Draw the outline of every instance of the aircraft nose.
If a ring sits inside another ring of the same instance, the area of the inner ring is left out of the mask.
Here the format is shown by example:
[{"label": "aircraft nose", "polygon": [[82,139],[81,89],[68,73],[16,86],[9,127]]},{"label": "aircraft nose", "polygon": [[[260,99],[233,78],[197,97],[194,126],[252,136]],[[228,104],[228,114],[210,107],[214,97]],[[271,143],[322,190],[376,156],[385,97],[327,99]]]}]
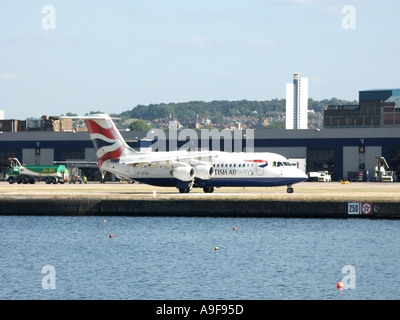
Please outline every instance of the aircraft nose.
[{"label": "aircraft nose", "polygon": [[307,180],[308,179],[308,175],[299,169],[295,169],[297,170],[297,175],[299,178]]}]

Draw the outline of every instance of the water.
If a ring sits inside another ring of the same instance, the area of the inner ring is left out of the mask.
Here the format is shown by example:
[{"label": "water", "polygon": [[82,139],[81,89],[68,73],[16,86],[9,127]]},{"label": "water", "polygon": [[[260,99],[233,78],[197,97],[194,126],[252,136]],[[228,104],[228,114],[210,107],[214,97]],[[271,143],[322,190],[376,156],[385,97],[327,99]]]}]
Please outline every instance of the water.
[{"label": "water", "polygon": [[[80,217],[0,216],[0,300],[72,300],[199,300],[359,300],[398,299],[400,290],[400,221],[395,220],[323,219],[295,219],[138,217]],[[335,285],[349,274],[341,272],[346,265],[354,268],[351,279],[345,283],[352,286],[341,291]],[[48,269],[42,270],[46,265],[55,269]]]}]

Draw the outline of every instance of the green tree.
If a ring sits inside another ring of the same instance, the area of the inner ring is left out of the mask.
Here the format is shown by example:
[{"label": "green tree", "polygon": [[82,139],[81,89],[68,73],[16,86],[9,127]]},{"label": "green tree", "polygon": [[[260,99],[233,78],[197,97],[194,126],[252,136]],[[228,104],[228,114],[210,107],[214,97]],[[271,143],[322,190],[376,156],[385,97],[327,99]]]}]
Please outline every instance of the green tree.
[{"label": "green tree", "polygon": [[152,126],[147,123],[146,121],[142,120],[139,119],[132,122],[132,123],[129,127],[131,130],[136,131],[147,131],[152,129]]},{"label": "green tree", "polygon": [[267,126],[262,127],[265,129],[284,129],[286,128],[286,124],[283,122],[275,122],[270,124]]}]

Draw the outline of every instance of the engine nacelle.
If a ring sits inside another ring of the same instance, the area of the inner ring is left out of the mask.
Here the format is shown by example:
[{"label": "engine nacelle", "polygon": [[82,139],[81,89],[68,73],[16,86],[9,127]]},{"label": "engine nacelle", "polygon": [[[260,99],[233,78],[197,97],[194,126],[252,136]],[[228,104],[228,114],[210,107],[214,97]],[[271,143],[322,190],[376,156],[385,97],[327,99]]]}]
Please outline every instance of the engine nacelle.
[{"label": "engine nacelle", "polygon": [[212,166],[208,164],[203,164],[205,165],[198,165],[194,167],[195,169],[195,176],[198,178],[206,180],[211,178],[214,174],[215,172],[213,166]]},{"label": "engine nacelle", "polygon": [[179,180],[185,181],[189,181],[194,179],[195,175],[195,171],[193,167],[189,166],[177,166],[179,167],[175,167],[171,172],[172,175]]}]

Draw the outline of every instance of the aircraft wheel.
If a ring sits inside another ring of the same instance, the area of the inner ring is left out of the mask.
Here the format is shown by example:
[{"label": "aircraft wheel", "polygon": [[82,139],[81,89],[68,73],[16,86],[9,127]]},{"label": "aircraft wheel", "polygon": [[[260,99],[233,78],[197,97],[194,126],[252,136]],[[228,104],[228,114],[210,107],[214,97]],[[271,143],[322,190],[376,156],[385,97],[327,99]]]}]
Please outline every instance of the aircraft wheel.
[{"label": "aircraft wheel", "polygon": [[189,193],[190,192],[190,188],[179,188],[179,192],[182,193]]},{"label": "aircraft wheel", "polygon": [[204,193],[213,193],[215,191],[215,187],[211,186],[208,186],[203,188]]},{"label": "aircraft wheel", "polygon": [[291,194],[292,192],[293,194],[294,190],[292,187],[288,187],[287,189],[287,193]]}]

